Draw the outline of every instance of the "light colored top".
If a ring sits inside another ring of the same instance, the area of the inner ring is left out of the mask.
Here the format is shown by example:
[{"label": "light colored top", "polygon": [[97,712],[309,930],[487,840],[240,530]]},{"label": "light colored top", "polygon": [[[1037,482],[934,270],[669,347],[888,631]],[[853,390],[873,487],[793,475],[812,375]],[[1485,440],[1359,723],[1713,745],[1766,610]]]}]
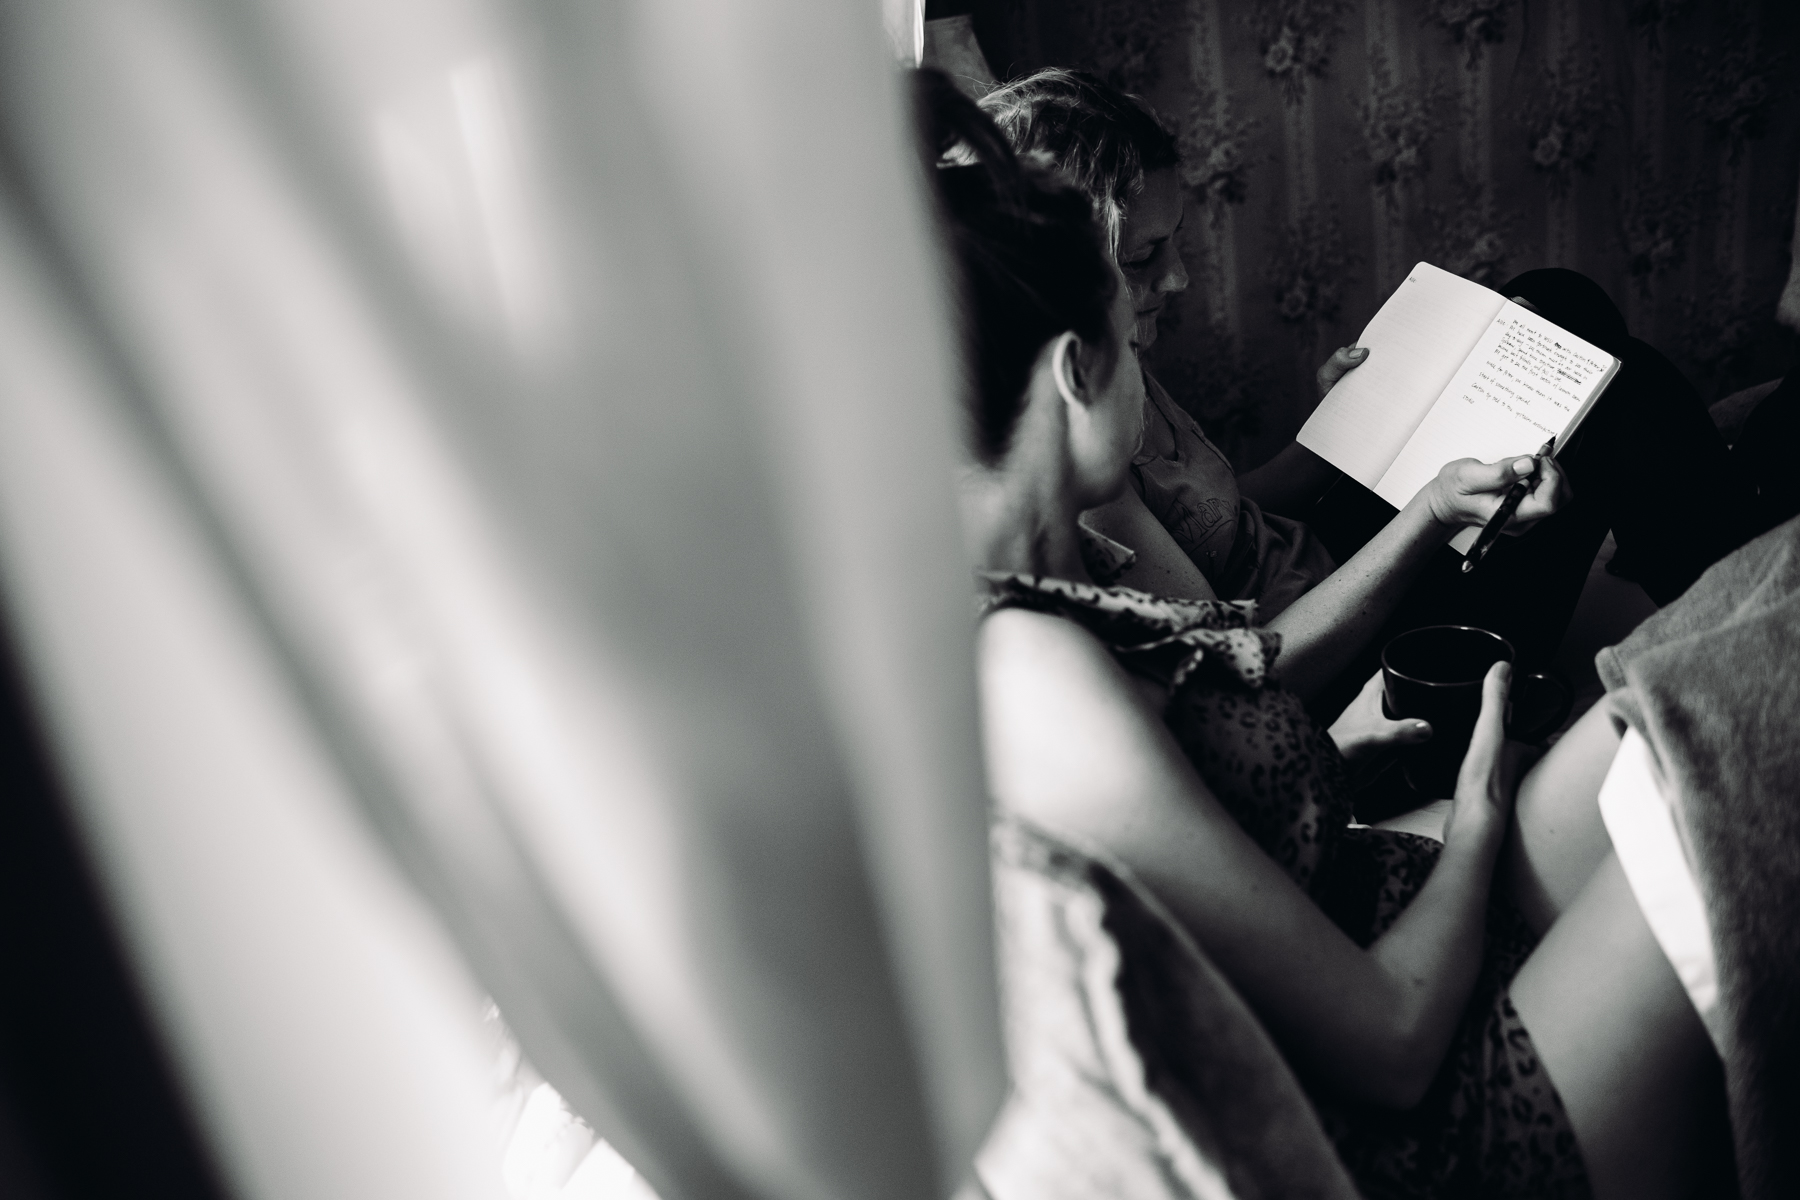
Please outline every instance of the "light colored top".
[{"label": "light colored top", "polygon": [[1657,771],[1649,745],[1635,728],[1628,728],[1597,796],[1601,815],[1626,878],[1655,939],[1676,972],[1716,1048],[1721,1045],[1718,976],[1706,911],[1690,859],[1684,848],[1666,786]]},{"label": "light colored top", "polygon": [[1133,486],[1153,514],[1202,573],[1221,599],[1257,601],[1260,621],[1273,619],[1337,567],[1319,539],[1302,523],[1262,511],[1256,503],[1241,495],[1232,463],[1207,438],[1196,421],[1146,372],[1147,411],[1143,447],[1131,466]]}]

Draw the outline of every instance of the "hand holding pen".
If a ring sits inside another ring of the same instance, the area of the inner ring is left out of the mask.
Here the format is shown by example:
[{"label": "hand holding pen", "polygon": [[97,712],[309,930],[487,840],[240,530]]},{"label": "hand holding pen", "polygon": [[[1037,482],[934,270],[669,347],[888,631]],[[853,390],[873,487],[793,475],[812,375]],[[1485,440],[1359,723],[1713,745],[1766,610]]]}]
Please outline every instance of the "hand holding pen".
[{"label": "hand holding pen", "polygon": [[1544,443],[1533,457],[1533,467],[1530,473],[1516,481],[1503,498],[1499,507],[1487,523],[1469,552],[1461,568],[1463,573],[1471,572],[1497,541],[1525,498],[1536,484],[1543,461],[1553,452],[1555,441],[1554,437]]}]

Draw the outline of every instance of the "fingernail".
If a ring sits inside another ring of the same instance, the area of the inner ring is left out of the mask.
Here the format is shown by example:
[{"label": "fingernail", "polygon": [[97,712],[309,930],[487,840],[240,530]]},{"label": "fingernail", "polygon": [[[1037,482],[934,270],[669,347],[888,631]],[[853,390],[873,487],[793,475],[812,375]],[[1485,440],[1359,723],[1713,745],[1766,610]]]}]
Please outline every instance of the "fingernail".
[{"label": "fingernail", "polygon": [[1356,347],[1351,347],[1350,353],[1354,355],[1366,355],[1370,352],[1367,348]]},{"label": "fingernail", "polygon": [[1529,474],[1533,468],[1535,460],[1530,458],[1526,458],[1515,461],[1514,468],[1516,473],[1522,475]]},{"label": "fingernail", "polygon": [[1428,723],[1422,720],[1412,722],[1413,730],[1420,732],[1429,732],[1431,727]]}]

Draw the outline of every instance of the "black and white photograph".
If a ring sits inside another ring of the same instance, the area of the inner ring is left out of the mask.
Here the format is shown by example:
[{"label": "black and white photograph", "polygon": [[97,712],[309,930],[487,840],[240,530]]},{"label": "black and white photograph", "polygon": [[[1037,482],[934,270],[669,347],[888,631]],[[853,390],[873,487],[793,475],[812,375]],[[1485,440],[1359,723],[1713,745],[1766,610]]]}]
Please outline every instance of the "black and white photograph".
[{"label": "black and white photograph", "polygon": [[0,0],[0,1198],[38,1200],[1787,1200],[1800,1196],[1800,3],[1769,0]]}]

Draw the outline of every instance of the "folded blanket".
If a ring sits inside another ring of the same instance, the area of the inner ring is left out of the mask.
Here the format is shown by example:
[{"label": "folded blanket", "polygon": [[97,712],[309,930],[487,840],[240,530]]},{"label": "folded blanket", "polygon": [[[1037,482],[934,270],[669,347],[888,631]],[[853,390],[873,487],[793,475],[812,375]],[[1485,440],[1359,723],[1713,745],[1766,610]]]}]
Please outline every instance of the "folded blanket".
[{"label": "folded blanket", "polygon": [[1740,1183],[1745,1200],[1800,1196],[1800,521],[1798,517],[1756,539],[1712,567],[1684,595],[1595,659],[1617,717],[1645,737],[1678,796],[1677,817],[1695,864],[1717,959],[1724,1060]]}]

